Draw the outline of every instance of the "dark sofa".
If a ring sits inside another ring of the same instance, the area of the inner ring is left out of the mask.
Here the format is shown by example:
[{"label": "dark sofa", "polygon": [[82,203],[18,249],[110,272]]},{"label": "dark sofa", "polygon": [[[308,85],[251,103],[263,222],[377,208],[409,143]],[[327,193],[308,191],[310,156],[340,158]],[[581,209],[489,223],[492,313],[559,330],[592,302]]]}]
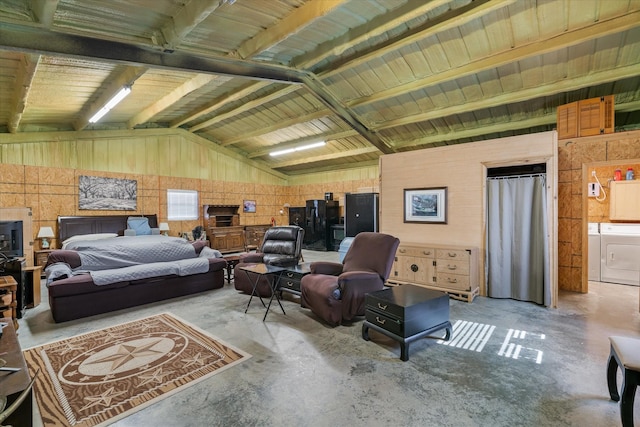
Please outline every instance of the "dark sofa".
[{"label": "dark sofa", "polygon": [[[58,280],[52,281],[47,284],[50,308],[55,322],[62,322],[177,297],[220,288],[224,286],[224,273],[227,262],[222,258],[209,258],[209,269],[207,273],[194,274],[186,276],[170,275],[120,282],[97,286],[89,274],[78,275]],[[47,266],[60,262],[68,263],[71,268],[80,267],[80,258],[75,250],[56,250],[49,255]],[[206,242],[194,242],[197,254]]]}]

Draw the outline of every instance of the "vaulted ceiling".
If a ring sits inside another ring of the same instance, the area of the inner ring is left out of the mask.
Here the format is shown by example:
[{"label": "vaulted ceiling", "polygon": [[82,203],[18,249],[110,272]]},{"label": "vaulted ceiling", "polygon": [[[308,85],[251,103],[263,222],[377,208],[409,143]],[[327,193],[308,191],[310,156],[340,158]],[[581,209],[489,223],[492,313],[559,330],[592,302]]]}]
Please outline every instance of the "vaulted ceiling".
[{"label": "vaulted ceiling", "polygon": [[[154,128],[181,128],[271,168],[288,175],[372,164],[383,154],[555,129],[557,106],[582,99],[615,94],[615,130],[640,129],[640,0],[7,0],[0,0],[0,142],[14,133]],[[125,85],[130,85],[133,92],[96,124],[88,119]],[[325,140],[327,145],[272,158],[269,152]]]}]

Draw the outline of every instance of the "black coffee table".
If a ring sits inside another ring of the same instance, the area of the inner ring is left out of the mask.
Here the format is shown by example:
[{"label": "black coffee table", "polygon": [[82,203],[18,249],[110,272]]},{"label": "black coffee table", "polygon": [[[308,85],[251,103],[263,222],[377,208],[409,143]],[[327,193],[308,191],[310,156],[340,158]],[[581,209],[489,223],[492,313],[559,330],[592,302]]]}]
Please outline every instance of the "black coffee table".
[{"label": "black coffee table", "polygon": [[[365,320],[362,327],[362,338],[369,341],[369,329],[373,329],[399,342],[401,346],[401,360],[408,361],[409,343],[424,337],[449,340],[452,333],[452,326],[449,320],[449,295],[443,292],[428,289],[415,285],[405,284],[370,293],[365,296]],[[445,337],[435,337],[431,335],[441,330],[445,330]]]}]

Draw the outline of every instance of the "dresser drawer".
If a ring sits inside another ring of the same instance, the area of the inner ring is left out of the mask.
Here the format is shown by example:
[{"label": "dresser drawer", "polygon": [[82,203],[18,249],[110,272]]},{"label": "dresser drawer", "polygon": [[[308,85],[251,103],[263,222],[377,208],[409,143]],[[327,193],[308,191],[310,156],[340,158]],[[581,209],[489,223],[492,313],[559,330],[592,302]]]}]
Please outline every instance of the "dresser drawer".
[{"label": "dresser drawer", "polygon": [[433,259],[436,252],[434,248],[424,247],[400,246],[395,254],[398,256],[408,256],[415,257],[428,258]]},{"label": "dresser drawer", "polygon": [[465,250],[441,248],[437,250],[436,258],[440,259],[453,260],[458,260],[469,261],[470,257],[469,252]]},{"label": "dresser drawer", "polygon": [[446,273],[438,273],[436,283],[438,286],[450,289],[463,290],[470,290],[470,280],[468,275],[462,275]]},{"label": "dresser drawer", "polygon": [[278,283],[278,286],[284,288],[300,292],[300,283],[301,279],[304,275],[287,271],[282,274]]},{"label": "dresser drawer", "polygon": [[367,309],[365,313],[365,317],[367,321],[374,325],[378,326],[394,334],[399,336],[403,336],[403,323],[401,320],[373,310]]},{"label": "dresser drawer", "polygon": [[436,271],[439,273],[451,274],[468,275],[470,270],[469,267],[469,263],[467,260],[447,259],[439,259],[436,263]]}]

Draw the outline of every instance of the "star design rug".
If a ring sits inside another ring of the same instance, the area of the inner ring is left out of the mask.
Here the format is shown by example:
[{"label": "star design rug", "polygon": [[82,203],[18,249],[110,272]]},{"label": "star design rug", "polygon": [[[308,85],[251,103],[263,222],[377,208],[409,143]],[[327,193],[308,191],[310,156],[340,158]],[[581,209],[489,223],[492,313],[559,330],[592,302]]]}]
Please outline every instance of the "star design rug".
[{"label": "star design rug", "polygon": [[149,317],[24,350],[24,356],[32,376],[40,368],[33,388],[44,426],[77,426],[86,427],[107,425],[161,399],[248,359],[250,355],[222,341],[168,313]]}]

